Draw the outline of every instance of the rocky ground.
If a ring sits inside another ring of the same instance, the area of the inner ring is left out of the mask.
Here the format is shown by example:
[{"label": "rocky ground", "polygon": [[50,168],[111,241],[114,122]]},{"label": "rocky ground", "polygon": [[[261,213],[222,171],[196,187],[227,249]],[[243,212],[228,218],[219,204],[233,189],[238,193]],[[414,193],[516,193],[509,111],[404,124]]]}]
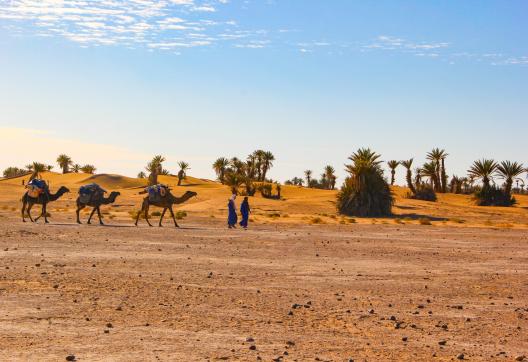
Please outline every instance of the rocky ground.
[{"label": "rocky ground", "polygon": [[72,225],[69,221],[53,220],[51,225],[23,223],[16,219],[0,219],[0,360],[94,360],[271,361],[446,361],[460,359],[474,361],[515,361],[528,354],[528,238],[527,230],[442,227],[417,225],[257,225],[251,230],[227,230],[218,219],[191,217],[181,222],[183,229],[163,228],[131,227],[129,222],[106,227]]}]

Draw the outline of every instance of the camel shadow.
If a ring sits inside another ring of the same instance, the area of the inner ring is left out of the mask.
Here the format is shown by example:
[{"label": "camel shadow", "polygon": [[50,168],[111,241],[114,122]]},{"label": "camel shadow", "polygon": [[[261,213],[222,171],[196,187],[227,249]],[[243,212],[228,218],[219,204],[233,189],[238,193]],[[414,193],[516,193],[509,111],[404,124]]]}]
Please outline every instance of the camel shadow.
[{"label": "camel shadow", "polygon": [[415,210],[416,208],[417,207],[409,206],[395,205],[394,207],[399,209],[410,210]]},{"label": "camel shadow", "polygon": [[446,221],[450,220],[448,218],[440,217],[435,217],[428,215],[419,214],[413,213],[408,213],[410,214],[405,214],[393,215],[389,218],[396,219],[406,219],[418,220],[423,218],[427,218],[431,221]]}]

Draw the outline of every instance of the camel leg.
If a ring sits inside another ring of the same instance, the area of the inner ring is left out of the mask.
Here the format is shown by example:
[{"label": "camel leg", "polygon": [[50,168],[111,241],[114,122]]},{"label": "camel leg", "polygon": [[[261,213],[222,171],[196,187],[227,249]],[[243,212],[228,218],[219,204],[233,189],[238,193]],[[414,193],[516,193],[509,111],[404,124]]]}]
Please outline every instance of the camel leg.
[{"label": "camel leg", "polygon": [[176,221],[174,213],[172,209],[172,206],[169,206],[169,210],[175,225],[175,227],[179,228],[179,226]]},{"label": "camel leg", "polygon": [[101,212],[100,211],[100,207],[98,206],[96,207],[99,220],[100,225],[104,225],[103,221],[102,220]]},{"label": "camel leg", "polygon": [[91,220],[96,210],[96,207],[93,207],[92,212],[90,214],[87,224],[91,224]]},{"label": "camel leg", "polygon": [[138,223],[140,216],[143,211],[144,206],[145,202],[145,200],[142,204],[141,209],[137,214],[135,224],[136,227],[138,224]]},{"label": "camel leg", "polygon": [[25,222],[26,222],[25,217],[25,213],[27,204],[26,200],[23,200],[22,211],[21,210],[22,216],[22,221]]},{"label": "camel leg", "polygon": [[162,221],[167,209],[166,207],[165,207],[162,212],[161,216],[160,217],[159,223],[159,227],[162,227]]},{"label": "camel leg", "polygon": [[32,217],[30,212],[33,205],[34,204],[30,203],[28,204],[27,213],[29,218],[31,222],[35,222],[35,221]]},{"label": "camel leg", "polygon": [[42,209],[42,213],[41,217],[43,214],[45,222],[46,224],[50,222],[48,221],[47,216],[47,203],[44,203]]},{"label": "camel leg", "polygon": [[82,224],[80,220],[80,211],[85,208],[85,205],[81,204],[77,204],[77,208],[76,212],[77,222],[78,224]]},{"label": "camel leg", "polygon": [[149,226],[151,227],[153,226],[150,222],[148,217],[149,211],[149,204],[147,203],[144,209],[145,215],[145,219]]}]

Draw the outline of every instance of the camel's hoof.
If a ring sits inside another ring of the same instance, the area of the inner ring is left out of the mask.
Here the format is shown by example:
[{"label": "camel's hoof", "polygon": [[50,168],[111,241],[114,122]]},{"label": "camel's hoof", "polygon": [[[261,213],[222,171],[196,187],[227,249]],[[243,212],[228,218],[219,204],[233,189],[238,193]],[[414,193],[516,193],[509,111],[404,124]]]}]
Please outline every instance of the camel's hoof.
[{"label": "camel's hoof", "polygon": [[91,225],[91,222],[88,222],[86,223]]},{"label": "camel's hoof", "polygon": [[105,224],[101,222],[100,225],[104,226]]}]

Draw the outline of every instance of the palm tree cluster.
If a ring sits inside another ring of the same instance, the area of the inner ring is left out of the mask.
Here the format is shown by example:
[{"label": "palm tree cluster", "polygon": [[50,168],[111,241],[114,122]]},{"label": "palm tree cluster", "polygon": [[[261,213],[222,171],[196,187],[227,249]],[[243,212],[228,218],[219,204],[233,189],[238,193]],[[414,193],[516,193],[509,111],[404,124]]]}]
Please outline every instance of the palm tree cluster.
[{"label": "palm tree cluster", "polygon": [[[333,166],[327,165],[324,169],[321,175],[319,180],[313,178],[312,176],[313,172],[311,170],[307,170],[304,172],[306,180],[306,187],[331,190],[335,190],[337,177],[335,174],[335,170]],[[302,178],[295,177],[290,180],[285,181],[285,185],[303,186],[304,182]]]},{"label": "palm tree cluster", "polygon": [[19,168],[17,167],[7,167],[3,172],[3,177],[6,178],[17,177],[25,175],[29,172],[28,170]]},{"label": "palm tree cluster", "polygon": [[426,158],[429,161],[414,170],[415,174],[413,179],[412,169],[414,158],[401,161],[389,161],[389,165],[394,180],[394,173],[397,165],[402,165],[406,170],[406,181],[407,185],[410,190],[410,197],[416,199],[428,201],[437,201],[436,193],[443,193],[447,192],[447,184],[448,178],[445,165],[445,160],[448,155],[446,151],[435,147],[433,150],[427,153]]},{"label": "palm tree cluster", "polygon": [[368,217],[375,217],[391,215],[391,211],[394,200],[390,190],[390,186],[384,177],[383,170],[381,166],[380,155],[367,148],[363,148],[356,151],[349,159],[353,162],[346,166],[346,170],[349,174],[344,183],[337,197],[337,206],[340,213],[353,216]]},{"label": "palm tree cluster", "polygon": [[220,182],[231,187],[233,193],[237,193],[240,186],[244,185],[246,195],[253,196],[256,190],[255,182],[260,183],[269,183],[273,182],[266,177],[275,160],[273,153],[261,150],[256,150],[248,156],[245,161],[235,157],[229,159],[222,157],[217,159],[212,166]]},{"label": "palm tree cluster", "polygon": [[[478,205],[485,206],[510,206],[516,203],[514,196],[512,198],[512,189],[513,183],[523,172],[527,171],[521,163],[507,161],[497,162],[492,159],[484,159],[475,161],[468,171],[468,175],[474,180],[481,180],[482,186],[475,189],[474,195]],[[504,180],[502,188],[497,187],[494,181],[494,176]]]}]

